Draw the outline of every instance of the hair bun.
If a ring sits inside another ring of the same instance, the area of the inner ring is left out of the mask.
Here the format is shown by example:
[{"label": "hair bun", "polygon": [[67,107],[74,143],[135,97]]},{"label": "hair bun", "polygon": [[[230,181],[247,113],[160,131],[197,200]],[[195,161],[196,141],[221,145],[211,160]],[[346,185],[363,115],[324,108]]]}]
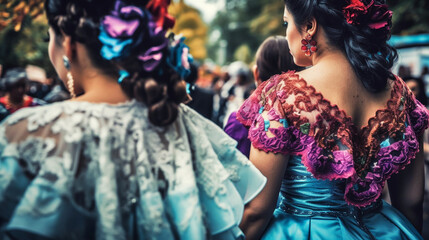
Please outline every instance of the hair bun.
[{"label": "hair bun", "polygon": [[145,102],[149,105],[151,105],[157,102],[161,101],[161,99],[166,98],[167,94],[167,86],[158,84],[154,79],[150,78],[145,80],[144,84],[145,98]]}]

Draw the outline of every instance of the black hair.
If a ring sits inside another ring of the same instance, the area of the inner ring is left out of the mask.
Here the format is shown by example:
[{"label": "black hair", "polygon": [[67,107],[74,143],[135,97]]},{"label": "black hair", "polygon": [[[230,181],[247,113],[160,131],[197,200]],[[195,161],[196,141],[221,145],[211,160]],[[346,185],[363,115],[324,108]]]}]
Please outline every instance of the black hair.
[{"label": "black hair", "polygon": [[417,100],[421,102],[422,104],[426,106],[427,104],[427,99],[425,91],[425,85],[422,79],[422,78],[417,77],[413,76],[407,76],[403,78],[404,82],[412,81],[416,81],[419,90],[419,94],[416,96],[415,96]]},{"label": "black hair", "polygon": [[268,80],[271,76],[292,70],[300,71],[304,68],[298,66],[294,63],[293,58],[290,52],[286,38],[283,36],[270,36],[261,44],[256,53],[256,64],[258,68],[259,74],[259,78],[264,81]]},{"label": "black hair", "polygon": [[190,66],[190,74],[186,77],[185,81],[190,84],[193,85],[195,84],[198,79],[198,65],[194,63],[191,63]]},{"label": "black hair", "polygon": [[2,89],[7,92],[9,92],[13,89],[19,87],[23,87],[24,89],[27,83],[27,75],[25,69],[21,68],[14,68],[7,71],[4,76],[1,80]]},{"label": "black hair", "polygon": [[[111,12],[114,8],[115,0],[45,0],[45,8],[49,24],[53,29],[56,35],[60,36],[63,33],[71,37],[72,40],[79,42],[85,45],[88,51],[89,57],[94,66],[100,69],[107,74],[119,78],[119,69],[124,69],[131,75],[121,81],[121,86],[123,90],[129,97],[145,103],[148,107],[149,113],[149,120],[155,125],[164,126],[174,122],[178,114],[178,108],[179,104],[187,99],[186,86],[179,75],[171,68],[168,66],[164,57],[161,64],[162,68],[155,69],[151,72],[143,72],[141,66],[134,55],[123,57],[118,61],[110,61],[103,58],[100,53],[102,45],[98,37],[100,33],[100,22],[102,18]],[[144,8],[148,1],[130,0],[123,0],[124,3]],[[147,31],[147,27],[143,26],[137,31]],[[140,47],[146,48],[144,39]],[[167,52],[163,52],[163,56],[167,56]]]},{"label": "black hair", "polygon": [[[285,5],[289,12],[293,15],[296,27],[301,31],[313,17],[323,29],[330,44],[345,53],[358,78],[360,79],[367,90],[373,92],[379,92],[385,90],[389,79],[395,79],[390,70],[397,59],[397,51],[386,42],[390,37],[391,20],[387,19],[387,26],[379,29],[372,29],[364,22],[353,24],[347,22],[343,10],[350,2],[346,0],[285,0]],[[381,5],[385,4],[385,0],[374,0],[373,5]],[[368,5],[370,0],[361,0],[364,4]]]}]

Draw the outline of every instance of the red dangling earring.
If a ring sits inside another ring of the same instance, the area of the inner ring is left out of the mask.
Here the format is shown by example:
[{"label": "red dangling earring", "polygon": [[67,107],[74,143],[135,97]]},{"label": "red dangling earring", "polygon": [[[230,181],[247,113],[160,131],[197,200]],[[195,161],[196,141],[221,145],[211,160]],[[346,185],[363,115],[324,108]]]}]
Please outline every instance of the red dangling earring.
[{"label": "red dangling earring", "polygon": [[301,49],[305,54],[305,56],[311,56],[312,54],[313,53],[317,51],[317,43],[314,39],[313,41],[312,38],[310,34],[308,34],[306,38],[301,40],[302,45]]}]

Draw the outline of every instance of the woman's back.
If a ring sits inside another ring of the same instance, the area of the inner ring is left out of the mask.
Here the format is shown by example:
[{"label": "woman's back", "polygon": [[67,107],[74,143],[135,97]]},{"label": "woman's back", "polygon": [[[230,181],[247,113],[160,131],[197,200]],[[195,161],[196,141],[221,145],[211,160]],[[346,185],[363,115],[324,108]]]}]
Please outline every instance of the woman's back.
[{"label": "woman's back", "polygon": [[385,90],[376,93],[368,91],[363,85],[361,80],[357,77],[349,63],[346,59],[340,56],[334,56],[333,61],[327,60],[315,66],[302,71],[298,73],[309,85],[314,86],[315,90],[323,95],[325,99],[330,101],[332,105],[337,105],[340,109],[345,111],[348,116],[352,118],[354,124],[357,128],[361,128],[367,125],[370,118],[374,117],[377,110],[386,108],[387,101],[391,98],[391,92],[393,83],[393,79],[389,80]]},{"label": "woman's back", "polygon": [[[249,137],[254,147],[265,152],[281,153],[290,157],[282,177],[280,190],[283,198],[274,215],[274,220],[264,235],[265,239],[293,238],[298,230],[304,239],[315,238],[329,239],[330,235],[345,239],[376,239],[386,237],[385,226],[390,228],[393,237],[406,239],[419,235],[407,222],[406,218],[379,198],[385,182],[413,161],[419,149],[417,138],[428,124],[428,111],[415,99],[400,77],[393,80],[389,98],[377,112],[371,114],[368,124],[362,127],[356,126],[351,117],[314,88],[299,74],[290,72],[276,76],[261,85],[243,105],[236,115],[243,124],[250,126]],[[419,199],[419,188],[407,190],[408,199]],[[327,224],[331,227],[326,231],[321,231]],[[260,155],[258,161],[266,161]],[[415,169],[416,163],[407,170]],[[396,183],[394,188],[402,188]]]},{"label": "woman's back", "polygon": [[[253,175],[257,171],[244,156],[235,150],[235,143],[224,134],[222,130],[184,105],[180,105],[178,119],[169,127],[158,127],[148,121],[147,106],[134,100],[126,103],[115,105],[80,102],[65,102],[23,110],[12,116],[1,126],[0,165],[0,175],[2,179],[0,186],[0,222],[6,233],[19,238],[29,238],[44,237],[56,239],[187,239],[191,238],[202,239],[209,235],[222,239],[239,237],[240,232],[237,226],[241,216],[240,209],[264,184],[263,175]],[[252,186],[246,184],[248,173],[252,175]]]}]

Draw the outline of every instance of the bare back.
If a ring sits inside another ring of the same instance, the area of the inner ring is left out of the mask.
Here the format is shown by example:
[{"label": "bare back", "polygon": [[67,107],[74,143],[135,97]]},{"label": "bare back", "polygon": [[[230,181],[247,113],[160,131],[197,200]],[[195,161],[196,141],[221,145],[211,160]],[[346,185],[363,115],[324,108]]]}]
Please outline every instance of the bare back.
[{"label": "bare back", "polygon": [[308,84],[312,86],[334,105],[338,105],[339,109],[346,111],[347,116],[351,117],[355,126],[361,128],[367,125],[369,119],[374,116],[377,110],[386,108],[387,101],[391,98],[392,83],[390,80],[385,90],[379,93],[371,93],[364,87],[361,81],[357,78],[348,62],[340,61],[336,61],[335,64],[329,63],[321,63],[298,73]]}]

